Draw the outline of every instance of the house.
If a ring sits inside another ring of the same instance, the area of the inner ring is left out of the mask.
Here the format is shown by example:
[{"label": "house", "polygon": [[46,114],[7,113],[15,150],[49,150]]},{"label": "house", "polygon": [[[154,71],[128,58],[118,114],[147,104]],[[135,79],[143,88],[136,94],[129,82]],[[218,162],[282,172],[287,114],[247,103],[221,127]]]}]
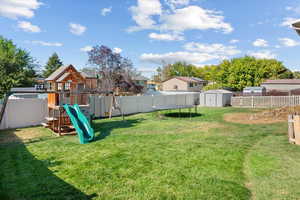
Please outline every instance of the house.
[{"label": "house", "polygon": [[205,85],[207,85],[207,81],[203,80],[199,78],[193,77],[189,77],[177,76],[179,77],[174,77],[164,81],[162,84],[162,90],[165,91],[179,91],[196,92],[200,92]]},{"label": "house", "polygon": [[300,79],[278,79],[276,80],[267,80],[261,84],[261,86],[266,88],[267,92],[273,91],[288,92],[294,90],[300,89]]},{"label": "house", "polygon": [[147,89],[150,90],[155,91],[160,90],[161,86],[160,88],[161,84],[160,83],[153,80],[149,80],[148,82],[147,80]]},{"label": "house", "polygon": [[132,81],[137,85],[143,87],[143,92],[146,92],[148,87],[147,84],[147,83],[149,79],[141,75],[136,75],[132,77]]},{"label": "house", "polygon": [[264,87],[247,87],[243,89],[243,96],[265,96],[266,94],[266,88]]}]

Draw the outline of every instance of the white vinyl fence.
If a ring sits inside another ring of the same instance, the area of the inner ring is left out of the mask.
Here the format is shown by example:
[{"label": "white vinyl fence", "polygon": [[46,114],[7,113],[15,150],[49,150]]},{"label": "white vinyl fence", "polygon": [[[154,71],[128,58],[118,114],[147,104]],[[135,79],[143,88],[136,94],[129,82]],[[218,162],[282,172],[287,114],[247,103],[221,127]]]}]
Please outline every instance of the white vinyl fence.
[{"label": "white vinyl fence", "polygon": [[234,107],[257,108],[272,108],[281,107],[294,106],[300,105],[300,96],[250,96],[248,97],[232,97],[231,101],[231,105]]},{"label": "white vinyl fence", "polygon": [[[158,109],[174,109],[187,107],[192,106],[199,100],[199,93],[190,93],[188,94],[165,95],[143,96],[126,96],[116,97],[117,101],[120,106],[122,110],[123,114],[127,115],[129,114],[142,113],[154,111]],[[90,105],[91,113],[94,113],[95,117],[104,117],[108,115],[111,104],[111,97],[107,97],[95,95],[90,96]],[[120,115],[119,111],[115,110],[112,114],[113,116]]]},{"label": "white vinyl fence", "polygon": [[[39,99],[9,99],[6,108],[2,122],[0,126],[0,129],[5,129],[25,127],[33,126],[38,125],[45,121],[48,114],[47,103],[47,99]],[[199,93],[189,93],[187,94],[166,95],[144,96],[129,96],[117,97],[117,100],[121,108],[124,115],[138,113],[149,112],[153,111],[157,109],[168,109],[191,106],[199,99]],[[95,115],[97,117],[105,117],[109,111],[111,102],[111,97],[102,97],[104,96],[90,95],[90,113]],[[120,115],[119,111],[114,111],[112,116]],[[2,106],[0,103],[0,108]]]},{"label": "white vinyl fence", "polygon": [[[39,99],[36,98],[32,99],[9,99],[5,110],[4,117],[0,126],[0,129],[5,129],[16,128],[32,126],[38,125],[42,123],[47,115],[48,111],[47,106],[47,99]],[[0,105],[1,109],[2,105]]]}]

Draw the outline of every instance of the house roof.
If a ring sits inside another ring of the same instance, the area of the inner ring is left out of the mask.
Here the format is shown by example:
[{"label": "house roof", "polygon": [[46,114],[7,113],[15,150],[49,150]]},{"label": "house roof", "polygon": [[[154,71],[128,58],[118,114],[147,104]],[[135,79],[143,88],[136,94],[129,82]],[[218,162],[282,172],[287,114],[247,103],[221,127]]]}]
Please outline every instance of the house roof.
[{"label": "house roof", "polygon": [[72,66],[70,65],[68,66],[62,66],[60,67],[55,71],[47,78],[44,80],[48,81],[52,81],[58,78],[60,74],[61,75],[69,66]]},{"label": "house roof", "polygon": [[279,79],[275,80],[267,80],[261,84],[300,84],[300,79]]},{"label": "house roof", "polygon": [[141,81],[145,81],[150,80],[148,78],[141,75],[135,75],[137,76],[133,76],[132,79],[133,80]]},{"label": "house roof", "polygon": [[96,74],[89,73],[85,72],[80,72],[81,75],[85,78],[97,78]]},{"label": "house roof", "polygon": [[188,77],[180,76],[176,76],[178,77],[174,77],[166,80],[164,82],[174,78],[188,83],[201,83],[208,82],[204,80],[199,78],[193,77]]}]

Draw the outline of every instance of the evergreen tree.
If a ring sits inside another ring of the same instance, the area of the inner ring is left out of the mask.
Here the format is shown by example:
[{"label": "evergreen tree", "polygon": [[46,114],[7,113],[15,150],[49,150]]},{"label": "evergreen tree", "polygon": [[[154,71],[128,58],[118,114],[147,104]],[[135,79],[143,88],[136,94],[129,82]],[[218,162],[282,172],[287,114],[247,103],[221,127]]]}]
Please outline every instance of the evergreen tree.
[{"label": "evergreen tree", "polygon": [[58,55],[56,54],[58,53],[53,53],[52,56],[50,56],[43,72],[43,77],[46,78],[50,76],[53,72],[63,65],[63,64]]}]

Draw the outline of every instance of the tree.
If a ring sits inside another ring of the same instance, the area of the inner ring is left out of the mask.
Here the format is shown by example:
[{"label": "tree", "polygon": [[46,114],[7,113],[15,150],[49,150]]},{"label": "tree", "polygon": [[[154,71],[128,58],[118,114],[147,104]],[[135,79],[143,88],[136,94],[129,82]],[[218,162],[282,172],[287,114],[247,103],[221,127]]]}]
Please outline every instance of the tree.
[{"label": "tree", "polygon": [[137,93],[141,92],[142,88],[138,86],[132,81],[131,77],[137,74],[135,69],[133,67],[131,60],[123,57],[118,53],[114,53],[110,48],[102,45],[103,46],[95,46],[92,50],[88,52],[89,59],[89,63],[95,66],[97,66],[98,70],[98,74],[100,83],[98,89],[102,92],[114,92],[118,89],[125,92],[132,92]]},{"label": "tree", "polygon": [[295,71],[293,74],[293,77],[296,79],[300,79],[300,72],[299,71]]},{"label": "tree", "polygon": [[293,75],[290,70],[289,70],[280,62],[274,59],[257,59],[253,57],[245,56],[246,57],[231,59],[233,60],[224,60],[220,65],[215,77],[215,82],[223,87],[227,87],[231,88],[235,90],[241,90],[245,87],[252,86],[258,86],[266,79],[271,79],[292,78]]},{"label": "tree", "polygon": [[173,64],[164,65],[162,70],[161,75],[162,80],[165,80],[175,76],[183,76],[192,77],[196,77],[203,78],[201,77],[200,76],[200,68],[195,66],[191,64],[188,64],[184,62],[177,62]]},{"label": "tree", "polygon": [[0,99],[3,98],[6,93],[9,92],[12,87],[33,86],[35,81],[34,79],[36,75],[34,68],[35,66],[34,61],[27,51],[16,47],[16,45],[10,40],[4,38],[0,36],[0,94]]},{"label": "tree", "polygon": [[52,56],[50,56],[43,72],[43,77],[46,78],[48,77],[55,71],[60,67],[64,64],[63,63],[60,59],[57,53],[53,53]]}]

